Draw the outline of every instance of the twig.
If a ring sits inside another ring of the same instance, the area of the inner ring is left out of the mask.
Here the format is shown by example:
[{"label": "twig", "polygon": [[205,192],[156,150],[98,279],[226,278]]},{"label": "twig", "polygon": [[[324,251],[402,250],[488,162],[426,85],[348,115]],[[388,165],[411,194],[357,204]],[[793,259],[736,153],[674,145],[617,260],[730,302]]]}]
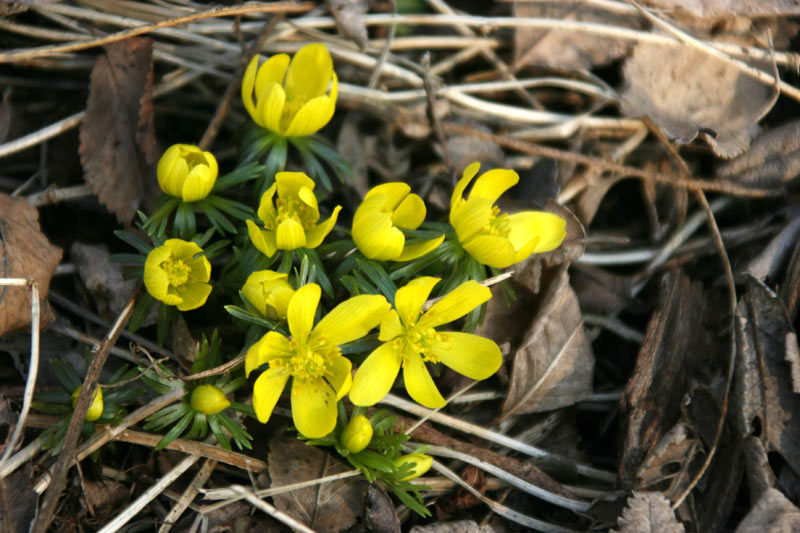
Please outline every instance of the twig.
[{"label": "twig", "polygon": [[29,286],[31,293],[31,350],[29,367],[23,399],[23,405],[13,432],[0,459],[0,469],[1,471],[15,449],[24,428],[27,416],[28,416],[33,398],[39,365],[40,315],[38,283],[34,280],[15,278],[0,278],[0,285],[9,286]]},{"label": "twig", "polygon": [[315,533],[315,531],[286,513],[278,510],[274,507],[266,502],[260,499],[251,491],[239,485],[233,485],[229,488],[246,499],[253,505],[272,517],[288,526],[293,530],[303,533]]},{"label": "twig", "polygon": [[158,533],[168,533],[173,525],[186,510],[192,502],[198,493],[200,488],[206,483],[216,467],[217,462],[211,459],[206,460],[189,485],[164,520],[164,522],[160,528]]},{"label": "twig", "polygon": [[89,187],[90,186],[84,184],[70,187],[49,187],[42,191],[31,195],[27,197],[28,204],[33,207],[37,207],[56,204],[66,200],[71,200],[95,195]]},{"label": "twig", "polygon": [[18,138],[14,140],[0,145],[0,158],[23,150],[36,145],[69,130],[78,125],[84,116],[84,112],[82,111],[54,123],[44,128]]},{"label": "twig", "polygon": [[[370,89],[374,89],[376,86],[379,80],[382,68],[386,61],[389,53],[391,49],[396,30],[396,23],[391,22],[389,32],[385,41],[377,62],[370,76],[367,86]],[[393,16],[397,14],[396,0],[391,0],[392,12]]]}]

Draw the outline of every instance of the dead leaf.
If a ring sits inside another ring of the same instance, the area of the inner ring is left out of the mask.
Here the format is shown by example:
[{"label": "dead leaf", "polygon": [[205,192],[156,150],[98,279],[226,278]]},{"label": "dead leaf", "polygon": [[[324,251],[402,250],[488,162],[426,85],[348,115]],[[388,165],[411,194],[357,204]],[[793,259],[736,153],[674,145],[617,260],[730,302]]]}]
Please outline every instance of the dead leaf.
[{"label": "dead leaf", "polygon": [[681,533],[685,531],[683,525],[677,521],[670,506],[670,502],[660,492],[634,492],[618,521],[618,529],[612,530],[621,533],[642,533],[646,532],[661,533]]},{"label": "dead leaf", "polygon": [[101,481],[84,481],[82,485],[83,494],[90,507],[94,509],[94,513],[101,517],[112,518],[115,510],[129,498],[129,489],[122,483],[109,479],[105,479]]},{"label": "dead leaf", "polygon": [[366,0],[328,0],[328,5],[340,34],[354,41],[362,51],[366,49],[368,38],[364,17],[368,10],[368,6]]},{"label": "dead leaf", "polygon": [[626,85],[621,97],[621,111],[628,116],[647,116],[663,129],[666,135],[680,144],[689,143],[699,135],[707,141],[718,156],[729,159],[744,152],[750,147],[750,139],[758,130],[757,123],[774,103],[775,89],[748,76],[728,63],[686,45],[670,46],[641,42],[636,45],[632,55],[626,62],[624,69]]},{"label": "dead leaf", "polygon": [[549,286],[531,327],[514,355],[509,390],[503,408],[502,420],[512,414],[547,411],[573,404],[591,395],[594,364],[594,356],[589,341],[584,332],[582,317],[577,298],[569,284],[569,278],[565,268],[561,268]]},{"label": "dead leaf", "polygon": [[775,485],[775,476],[769,464],[767,452],[761,439],[752,435],[744,440],[744,455],[747,475],[748,487],[751,496],[750,501],[755,506],[765,492]]},{"label": "dead leaf", "polygon": [[371,483],[367,489],[365,521],[368,530],[380,533],[401,533],[401,524],[394,504],[390,497],[382,486],[376,483]]},{"label": "dead leaf", "polygon": [[796,15],[800,14],[800,7],[795,0],[647,0],[645,4],[665,9],[684,10],[702,18],[711,17],[737,15],[743,15],[757,17]]},{"label": "dead leaf", "polygon": [[136,285],[136,280],[124,280],[120,263],[109,262],[110,253],[105,245],[94,245],[75,242],[70,249],[70,256],[84,285],[91,295],[99,315],[107,319],[117,317],[126,304]]},{"label": "dead leaf", "polygon": [[0,502],[5,503],[0,506],[0,525],[10,524],[16,532],[28,531],[33,520],[36,515],[37,505],[37,495],[33,488],[33,480],[35,476],[32,466],[32,462],[29,461],[19,470],[0,480]]},{"label": "dead leaf", "polygon": [[[495,142],[479,139],[474,136],[464,136],[454,135],[447,138],[446,143],[451,162],[456,173],[459,177],[466,167],[476,161],[481,162],[481,171],[485,172],[491,169],[504,166],[505,159],[503,151]],[[489,129],[480,124],[469,124],[475,129],[482,132],[491,133]],[[436,144],[434,148],[440,156],[444,155],[440,145]],[[515,190],[515,196],[518,197],[519,185]]]},{"label": "dead leaf", "polygon": [[152,89],[152,40],[145,38],[131,38],[106,46],[104,54],[98,58],[92,71],[86,113],[80,127],[80,153],[86,182],[99,199],[117,218],[120,223],[127,224],[132,221],[138,206],[144,195],[145,183],[152,177],[152,166],[158,157],[153,126]]},{"label": "dead leaf", "polygon": [[[38,282],[39,295],[45,309],[41,322],[42,328],[54,318],[46,303],[51,277],[62,256],[62,250],[52,245],[41,232],[38,211],[27,203],[23,198],[13,197],[0,193],[0,277],[33,279]],[[30,291],[28,287],[0,286],[0,336],[19,329],[29,326],[31,322],[30,310],[31,306]]]},{"label": "dead leaf", "polygon": [[730,523],[730,518],[737,502],[741,487],[741,482],[744,475],[744,461],[741,441],[737,441],[720,446],[704,478],[705,489],[702,493],[698,491],[694,492],[693,496],[698,515],[697,525],[694,531],[726,531]]},{"label": "dead leaf", "polygon": [[[632,43],[629,41],[564,30],[541,30],[529,28],[517,28],[514,34],[514,57],[513,70],[517,71],[527,65],[544,66],[562,69],[588,69],[594,66],[605,64],[628,53]],[[563,2],[551,1],[534,3],[514,2],[513,11],[515,17],[550,18],[560,20],[574,20],[628,28],[641,28],[638,17],[613,13],[608,10],[593,8],[578,2]]]},{"label": "dead leaf", "polygon": [[794,505],[777,489],[769,488],[762,496],[758,502],[750,511],[736,529],[736,533],[748,533],[752,532],[765,533],[780,533],[800,530],[800,510]]},{"label": "dead leaf", "polygon": [[[364,499],[364,486],[355,482],[351,479],[344,479],[273,496],[277,508],[290,514],[314,530],[322,532],[339,532],[353,525],[361,511]],[[295,438],[289,437],[276,437],[271,440],[269,446],[269,472],[273,486],[279,486],[306,481],[343,472],[351,469],[318,447],[310,446]]]},{"label": "dead leaf", "polygon": [[677,495],[687,486],[690,480],[689,469],[684,466],[692,461],[698,447],[699,443],[684,422],[679,422],[668,431],[664,435],[644,460],[636,475],[636,489],[643,490],[661,490],[667,495]]},{"label": "dead leaf", "polygon": [[734,425],[739,434],[745,436],[760,432],[768,451],[780,453],[795,472],[800,472],[800,397],[793,392],[790,374],[790,364],[786,361],[787,353],[797,352],[797,346],[788,347],[787,343],[796,343],[797,339],[782,302],[769,288],[751,276],[745,276],[747,292],[737,305],[736,314],[737,360],[732,400]]},{"label": "dead leaf", "polygon": [[571,276],[571,283],[579,299],[581,309],[586,313],[590,313],[603,315],[616,313],[632,304],[634,280],[629,276],[623,276],[614,274],[606,270],[586,264],[572,265],[570,272]]},{"label": "dead leaf", "polygon": [[775,281],[778,275],[782,270],[789,255],[800,239],[800,215],[792,220],[774,237],[770,241],[757,256],[748,262],[745,271],[760,281]]},{"label": "dead leaf", "polygon": [[750,150],[717,169],[716,176],[721,179],[741,185],[761,188],[782,190],[785,183],[800,175],[800,121],[792,121],[781,126],[768,130],[755,139]]},{"label": "dead leaf", "polygon": [[619,464],[620,482],[623,487],[632,487],[635,475],[650,450],[677,421],[680,414],[679,410],[687,385],[687,358],[697,344],[698,324],[702,324],[702,293],[699,284],[690,282],[687,277],[676,271],[669,271],[662,280],[659,307],[652,317],[647,328],[644,342],[638,354],[634,371],[624,391],[620,404],[620,414],[623,438],[622,456]]},{"label": "dead leaf", "polygon": [[439,522],[424,526],[415,526],[410,529],[410,533],[494,533],[494,529],[489,525],[479,526],[475,521],[469,520],[451,522]]}]

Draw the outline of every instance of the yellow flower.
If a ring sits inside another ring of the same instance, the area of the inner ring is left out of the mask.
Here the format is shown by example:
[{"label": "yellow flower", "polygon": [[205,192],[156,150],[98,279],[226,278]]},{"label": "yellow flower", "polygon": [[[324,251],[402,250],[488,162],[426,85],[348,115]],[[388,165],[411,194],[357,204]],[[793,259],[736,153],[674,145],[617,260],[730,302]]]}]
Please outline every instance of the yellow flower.
[{"label": "yellow flower", "polygon": [[271,270],[264,270],[251,273],[241,291],[249,302],[265,316],[273,320],[282,320],[286,318],[289,301],[294,294],[294,290],[288,281],[288,274],[275,272]]},{"label": "yellow flower", "polygon": [[434,328],[458,319],[490,299],[491,291],[475,281],[468,281],[461,284],[421,314],[423,305],[439,278],[421,277],[398,289],[395,296],[395,309],[388,313],[381,323],[379,339],[385,342],[370,354],[355,374],[349,397],[355,405],[366,406],[373,405],[385,397],[391,388],[402,366],[406,390],[415,401],[429,408],[443,407],[446,402],[439,392],[426,367],[425,362],[442,363],[459,373],[476,380],[486,379],[497,371],[502,363],[501,351],[494,341],[477,335],[460,332],[437,332]]},{"label": "yellow flower", "polygon": [[230,406],[230,402],[223,391],[214,385],[207,384],[196,387],[191,396],[190,402],[193,409],[207,415],[212,415],[217,414],[226,409]]},{"label": "yellow flower", "polygon": [[[341,206],[336,206],[331,216],[321,224],[317,223],[320,216],[316,197],[313,192],[315,185],[314,181],[302,172],[278,172],[275,177],[275,182],[262,196],[257,214],[266,229],[261,229],[251,220],[246,221],[250,238],[256,248],[270,258],[278,249],[289,250],[300,248],[316,248],[333,228],[336,222]],[[274,200],[276,191],[278,198]]]},{"label": "yellow flower", "polygon": [[399,456],[394,462],[397,467],[402,467],[407,464],[413,464],[412,469],[410,474],[398,480],[399,481],[407,481],[424,475],[432,466],[433,458],[429,455],[418,453]]},{"label": "yellow flower", "polygon": [[451,198],[450,221],[463,248],[480,263],[497,268],[504,268],[523,260],[532,254],[550,251],[558,247],[566,236],[566,221],[555,214],[539,211],[525,211],[513,214],[502,213],[494,204],[505,191],[517,184],[519,177],[517,173],[508,169],[495,169],[482,174],[476,181],[467,199],[462,198],[464,191],[481,166],[476,162],[468,166],[456,186]]},{"label": "yellow flower", "polygon": [[[85,420],[91,422],[95,421],[100,418],[104,410],[104,406],[102,390],[99,385],[95,390],[90,406],[86,413]],[[71,395],[71,404],[74,410],[83,386],[78,386]]]},{"label": "yellow flower", "polygon": [[253,58],[245,72],[242,82],[242,98],[246,109],[257,124],[285,137],[306,136],[314,134],[328,123],[334,114],[337,97],[338,80],[333,68],[332,58],[324,44],[314,43],[302,47],[291,60],[287,54],[275,55],[259,66],[259,55]]},{"label": "yellow flower", "polygon": [[216,182],[218,171],[217,161],[212,153],[203,151],[195,145],[175,144],[166,150],[159,161],[157,168],[157,176],[159,185],[166,194],[180,198],[185,202],[193,202],[207,197]]},{"label": "yellow flower", "polygon": [[405,246],[405,236],[399,228],[416,230],[424,220],[426,215],[426,208],[424,202],[418,195],[411,193],[408,185],[401,182],[392,182],[376,186],[369,191],[355,213],[352,228],[352,236],[356,245],[363,254],[370,259],[383,260],[406,261],[418,258],[437,248],[444,241],[444,236]]},{"label": "yellow flower", "polygon": [[269,366],[254,383],[253,406],[258,419],[262,424],[267,422],[288,380],[292,376],[291,403],[294,424],[299,432],[309,438],[322,438],[334,429],[337,417],[337,401],[347,394],[352,381],[350,361],[341,355],[339,345],[361,338],[378,325],[391,307],[382,295],[361,295],[345,300],[313,326],[314,317],[318,306],[321,290],[318,284],[308,284],[298,289],[289,302],[287,318],[292,338],[288,339],[278,332],[270,331],[247,350],[245,362],[246,376],[266,362]]},{"label": "yellow flower", "polygon": [[202,249],[195,243],[177,239],[169,239],[161,246],[154,249],[147,256],[144,271],[144,283],[147,290],[154,298],[168,305],[175,305],[181,311],[196,309],[205,303],[212,289],[209,283],[211,267],[206,257],[202,255]]},{"label": "yellow flower", "polygon": [[346,449],[352,453],[358,453],[367,447],[371,441],[373,436],[373,428],[369,420],[363,415],[357,415],[351,419],[343,431],[340,438],[342,444]]}]

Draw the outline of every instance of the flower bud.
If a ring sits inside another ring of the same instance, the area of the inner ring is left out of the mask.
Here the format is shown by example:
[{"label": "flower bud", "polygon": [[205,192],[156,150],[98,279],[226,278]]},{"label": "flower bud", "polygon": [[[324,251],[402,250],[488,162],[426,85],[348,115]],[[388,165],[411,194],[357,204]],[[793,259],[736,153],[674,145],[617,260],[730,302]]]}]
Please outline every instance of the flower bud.
[{"label": "flower bud", "polygon": [[343,431],[340,438],[343,446],[352,453],[357,453],[368,447],[373,435],[373,429],[369,420],[363,415],[358,415],[351,419]]},{"label": "flower bud", "polygon": [[[101,387],[98,386],[95,390],[93,398],[90,406],[86,413],[85,420],[91,422],[95,421],[100,418],[104,410],[103,396]],[[83,386],[80,386],[75,389],[71,395],[71,404],[74,410]]]},{"label": "flower bud", "polygon": [[251,273],[241,291],[249,302],[263,315],[273,320],[282,320],[286,319],[289,302],[295,292],[288,280],[288,274],[275,272],[270,270],[262,270]]},{"label": "flower bud", "polygon": [[397,467],[402,468],[405,464],[415,463],[410,474],[409,474],[398,481],[407,481],[422,476],[431,468],[433,459],[430,455],[418,453],[399,456],[394,462]]},{"label": "flower bud", "polygon": [[195,145],[175,144],[166,150],[159,161],[157,168],[157,176],[159,185],[166,194],[179,198],[186,202],[193,202],[205,198],[211,191],[217,179],[218,167],[215,157],[209,152],[205,152]]},{"label": "flower bud", "polygon": [[214,415],[224,410],[230,406],[230,402],[226,397],[223,391],[213,385],[206,384],[197,387],[193,392],[191,396],[191,405],[194,410],[201,412],[207,415]]}]

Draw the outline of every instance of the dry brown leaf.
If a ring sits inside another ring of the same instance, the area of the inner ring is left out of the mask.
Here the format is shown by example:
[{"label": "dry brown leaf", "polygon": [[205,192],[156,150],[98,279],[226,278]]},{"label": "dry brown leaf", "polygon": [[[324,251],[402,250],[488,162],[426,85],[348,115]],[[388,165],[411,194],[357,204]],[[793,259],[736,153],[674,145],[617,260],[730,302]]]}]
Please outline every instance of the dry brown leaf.
[{"label": "dry brown leaf", "polygon": [[[0,277],[34,279],[38,284],[40,302],[46,302],[51,277],[62,256],[62,250],[52,245],[41,232],[38,211],[27,203],[23,198],[13,197],[0,193]],[[31,322],[30,310],[31,306],[30,291],[28,287],[0,286],[0,336],[19,329],[29,326]],[[52,313],[47,306],[42,321],[42,327],[52,319]]]},{"label": "dry brown leaf", "polygon": [[745,271],[760,281],[775,281],[779,273],[784,270],[785,263],[800,239],[800,215],[787,223],[785,227],[765,245],[762,251],[745,265]]},{"label": "dry brown leaf", "polygon": [[624,69],[626,85],[621,97],[621,110],[628,116],[647,116],[663,129],[666,135],[680,144],[689,143],[699,135],[707,141],[719,157],[730,158],[745,152],[750,147],[750,139],[758,130],[757,122],[774,104],[774,89],[748,76],[730,64],[689,46],[670,46],[641,42],[636,45],[632,55],[626,62]]},{"label": "dry brown leaf", "polygon": [[80,152],[85,181],[103,204],[115,215],[120,223],[127,224],[131,222],[144,195],[146,181],[151,178],[153,165],[158,157],[154,133],[152,97],[152,40],[145,38],[131,38],[106,46],[104,54],[98,58],[92,70],[89,95],[86,111],[80,130]]},{"label": "dry brown leaf", "polygon": [[[662,490],[671,495],[679,493],[681,489],[687,486],[690,480],[689,470],[684,466],[691,462],[699,443],[691,434],[689,429],[685,423],[679,422],[667,432],[650,452],[638,470],[636,477],[636,490]],[[666,481],[670,482],[664,488],[660,485]]]},{"label": "dry brown leaf", "polygon": [[120,263],[113,263],[109,261],[110,254],[107,247],[103,245],[94,245],[75,242],[70,249],[70,256],[84,285],[89,292],[100,315],[107,319],[112,319],[118,316],[127,303],[130,296],[136,285],[136,280],[124,280]]},{"label": "dry brown leaf", "polygon": [[695,335],[699,334],[698,324],[702,324],[703,301],[700,286],[678,272],[670,271],[662,281],[659,308],[653,315],[648,325],[644,342],[638,354],[634,371],[624,391],[620,404],[620,414],[623,438],[622,455],[619,464],[620,482],[623,487],[632,487],[636,473],[650,450],[677,421],[680,415],[679,409],[686,390],[687,372],[687,357],[697,345]]},{"label": "dry brown leaf", "polygon": [[775,476],[770,466],[766,449],[761,439],[755,436],[749,436],[743,442],[744,455],[747,477],[747,483],[750,494],[750,500],[753,505],[757,503],[766,491],[775,485]]},{"label": "dry brown leaf", "polygon": [[594,364],[594,357],[590,343],[585,334],[581,312],[575,294],[570,286],[566,268],[560,268],[545,294],[543,301],[530,329],[514,354],[509,391],[503,406],[502,418],[518,413],[527,413],[551,410],[573,404],[591,395]]},{"label": "dry brown leaf", "polygon": [[[541,30],[529,28],[517,28],[514,35],[514,48],[515,52],[513,70],[518,70],[526,65],[543,66],[567,69],[587,69],[597,65],[602,65],[627,54],[631,47],[631,41],[616,39],[580,32],[560,30]],[[641,28],[638,17],[618,14],[584,5],[579,2],[550,1],[533,3],[517,2],[513,4],[515,17],[551,18],[558,20],[574,20],[627,28]]]},{"label": "dry brown leaf", "polygon": [[383,533],[401,533],[401,524],[394,504],[390,497],[382,486],[376,483],[371,483],[368,488],[366,498],[365,524],[368,530]]},{"label": "dry brown leaf", "polygon": [[33,479],[35,475],[31,460],[19,470],[0,480],[0,500],[8,505],[0,505],[0,525],[10,524],[17,532],[28,531],[31,523],[36,515],[37,505],[37,495],[33,488]]},{"label": "dry brown leaf", "polygon": [[[349,479],[344,479],[273,496],[277,508],[290,514],[314,530],[322,532],[338,532],[348,528],[355,522],[362,508],[364,499],[364,486]],[[273,486],[279,486],[306,481],[347,471],[349,468],[318,447],[308,445],[295,438],[281,436],[271,440],[269,446],[269,472]]]},{"label": "dry brown leaf", "polygon": [[683,10],[699,17],[710,17],[738,15],[765,17],[783,15],[800,15],[800,6],[796,0],[646,0],[645,4],[665,9]]},{"label": "dry brown leaf", "polygon": [[761,497],[758,502],[750,511],[736,529],[736,533],[788,533],[800,530],[800,510],[793,504],[777,489],[769,488]]},{"label": "dry brown leaf", "polygon": [[[736,441],[729,444],[724,444],[719,447],[707,472],[704,477],[705,490],[693,492],[697,516],[695,531],[725,531],[740,494],[741,484],[745,469],[741,441]],[[686,508],[681,506],[682,512]]]},{"label": "dry brown leaf", "polygon": [[471,520],[462,520],[453,522],[439,522],[424,526],[415,526],[411,528],[410,533],[493,533],[494,529],[489,525],[480,525]]},{"label": "dry brown leaf", "polygon": [[340,34],[352,40],[363,50],[366,48],[368,39],[367,31],[364,20],[364,15],[367,13],[368,7],[366,0],[328,0],[328,5]]},{"label": "dry brown leaf", "polygon": [[755,139],[749,151],[718,168],[716,174],[718,178],[736,183],[740,185],[781,190],[785,183],[797,177],[800,173],[800,121],[793,121],[765,132]]},{"label": "dry brown leaf", "polygon": [[795,472],[800,472],[800,420],[797,415],[800,410],[800,397],[793,392],[789,365],[786,360],[787,351],[797,350],[797,346],[787,348],[787,342],[796,343],[797,339],[782,302],[769,288],[751,276],[745,275],[747,292],[736,307],[737,359],[733,399],[734,424],[740,435],[750,435],[760,431],[768,451],[779,452]]},{"label": "dry brown leaf", "polygon": [[647,532],[660,533],[681,533],[685,531],[683,526],[675,517],[668,500],[660,492],[634,492],[618,521],[618,529],[612,530],[621,533],[643,533]]}]

